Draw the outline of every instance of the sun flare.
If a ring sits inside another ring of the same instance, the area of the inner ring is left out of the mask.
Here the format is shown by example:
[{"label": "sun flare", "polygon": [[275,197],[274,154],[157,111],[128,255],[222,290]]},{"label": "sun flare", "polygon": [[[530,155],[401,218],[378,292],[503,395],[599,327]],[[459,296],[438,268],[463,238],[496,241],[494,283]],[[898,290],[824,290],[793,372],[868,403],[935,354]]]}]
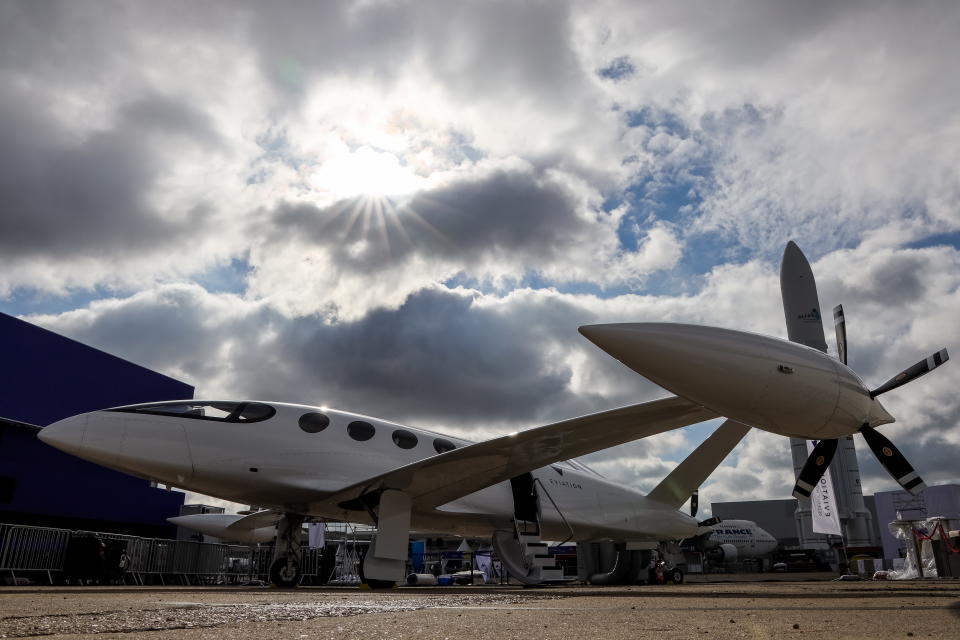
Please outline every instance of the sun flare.
[{"label": "sun flare", "polygon": [[412,171],[396,154],[386,151],[379,151],[368,146],[363,146],[353,150],[345,150],[329,159],[313,172],[310,178],[310,186],[317,191],[333,196],[336,200],[362,197],[379,198],[408,196],[422,188],[427,180]]}]

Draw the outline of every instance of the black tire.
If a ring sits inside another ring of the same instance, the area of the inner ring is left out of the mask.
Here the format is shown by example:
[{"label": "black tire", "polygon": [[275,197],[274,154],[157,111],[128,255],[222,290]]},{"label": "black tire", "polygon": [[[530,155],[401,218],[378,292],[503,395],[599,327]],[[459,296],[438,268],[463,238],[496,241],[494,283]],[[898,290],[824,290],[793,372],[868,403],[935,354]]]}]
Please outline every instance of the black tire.
[{"label": "black tire", "polygon": [[684,575],[682,570],[678,568],[672,568],[667,575],[668,580],[678,585],[683,583],[684,579]]},{"label": "black tire", "polygon": [[292,562],[292,567],[288,567],[288,562],[286,558],[278,558],[271,565],[269,574],[271,582],[279,588],[293,588],[297,587],[302,576],[299,566],[296,562]]}]

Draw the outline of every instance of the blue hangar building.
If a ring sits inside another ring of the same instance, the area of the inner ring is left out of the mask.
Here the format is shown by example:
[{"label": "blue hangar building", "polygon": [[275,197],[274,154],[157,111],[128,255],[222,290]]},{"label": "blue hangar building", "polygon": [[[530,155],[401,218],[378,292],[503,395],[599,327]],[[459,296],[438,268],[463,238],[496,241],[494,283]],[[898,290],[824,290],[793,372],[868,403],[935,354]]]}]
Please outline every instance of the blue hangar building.
[{"label": "blue hangar building", "polygon": [[154,487],[147,481],[95,465],[50,447],[36,438],[37,426],[45,426],[68,416],[115,406],[144,402],[193,398],[194,388],[189,385],[0,312],[0,350],[6,362],[0,370],[0,523],[42,526],[132,534],[149,537],[170,537],[175,530],[165,519],[179,514],[185,494]]}]

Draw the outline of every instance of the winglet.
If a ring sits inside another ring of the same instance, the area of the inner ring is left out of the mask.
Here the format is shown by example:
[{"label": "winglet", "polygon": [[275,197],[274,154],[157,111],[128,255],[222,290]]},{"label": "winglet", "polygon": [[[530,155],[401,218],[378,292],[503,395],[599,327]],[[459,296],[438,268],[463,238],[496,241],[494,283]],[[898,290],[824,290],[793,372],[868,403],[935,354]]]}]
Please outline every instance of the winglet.
[{"label": "winglet", "polygon": [[738,422],[727,420],[705,440],[653,489],[647,497],[661,503],[678,509],[724,460],[730,452],[746,435],[750,427]]}]

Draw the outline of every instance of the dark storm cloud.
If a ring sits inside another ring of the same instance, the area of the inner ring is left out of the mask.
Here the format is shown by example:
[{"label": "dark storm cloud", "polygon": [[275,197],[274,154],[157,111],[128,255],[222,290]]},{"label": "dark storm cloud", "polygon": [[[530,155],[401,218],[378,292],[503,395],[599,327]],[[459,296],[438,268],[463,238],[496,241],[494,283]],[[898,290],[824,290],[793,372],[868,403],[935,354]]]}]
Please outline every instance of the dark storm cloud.
[{"label": "dark storm cloud", "polygon": [[136,247],[137,239],[168,232],[165,225],[154,217],[144,215],[143,191],[150,184],[155,168],[140,151],[138,143],[117,132],[96,133],[80,143],[72,143],[59,131],[54,123],[39,116],[29,105],[12,100],[8,98],[0,104],[0,205],[0,246],[5,256],[52,252],[56,256],[86,252],[98,246],[104,248],[127,242]]},{"label": "dark storm cloud", "polygon": [[194,384],[203,394],[214,388],[229,395],[330,406],[410,423],[446,424],[455,430],[472,426],[533,425],[635,402],[658,392],[637,378],[636,395],[610,400],[597,393],[570,389],[571,366],[555,358],[558,343],[564,350],[585,349],[618,374],[622,366],[586,344],[575,328],[588,314],[557,300],[503,308],[479,306],[472,295],[441,289],[422,289],[396,311],[377,311],[356,322],[327,324],[315,316],[287,318],[262,305],[254,305],[231,296],[215,296],[194,285],[173,285],[43,323],[51,329]]},{"label": "dark storm cloud", "polygon": [[176,243],[189,229],[201,228],[204,215],[200,202],[188,223],[171,223],[154,209],[147,196],[164,169],[163,156],[152,148],[154,133],[163,137],[167,145],[171,134],[210,142],[217,139],[202,116],[163,97],[141,99],[126,106],[114,127],[90,133],[80,140],[63,129],[55,120],[11,90],[0,104],[0,251],[6,259],[35,255],[58,260],[76,255],[94,255],[107,250],[115,259],[134,252],[162,252],[162,243]]},{"label": "dark storm cloud", "polygon": [[130,135],[142,134],[153,134],[165,136],[177,136],[186,141],[202,144],[207,148],[223,148],[227,142],[216,132],[214,122],[207,114],[195,109],[183,101],[165,95],[155,94],[147,94],[121,107],[118,114],[119,126],[129,130]]},{"label": "dark storm cloud", "polygon": [[259,3],[248,4],[248,36],[260,58],[262,71],[282,91],[298,95],[317,74],[345,74],[352,77],[372,78],[389,86],[412,67],[429,74],[453,93],[483,101],[500,97],[505,87],[515,87],[525,93],[520,106],[529,107],[531,102],[571,99],[584,76],[577,71],[576,60],[569,46],[569,7],[567,2],[492,2],[482,3],[408,2],[360,3],[352,2],[293,2],[278,6]]},{"label": "dark storm cloud", "polygon": [[[473,295],[430,287],[414,293],[398,310],[377,310],[357,321],[327,325],[314,316],[279,320],[270,328],[280,333],[261,349],[236,352],[237,385],[264,397],[320,403],[415,424],[439,424],[458,429],[474,426],[494,428],[501,424],[531,426],[643,400],[665,392],[635,376],[634,395],[604,399],[604,390],[575,390],[570,387],[572,367],[555,356],[580,349],[597,358],[612,375],[631,375],[621,365],[593,348],[576,332],[576,327],[593,317],[564,302],[547,300],[503,308],[480,305]],[[272,363],[269,375],[259,366],[265,361]]]},{"label": "dark storm cloud", "polygon": [[424,290],[414,295],[397,311],[376,311],[357,322],[326,326],[304,319],[298,320],[281,348],[283,361],[295,362],[304,382],[324,398],[332,396],[345,406],[376,406],[387,415],[455,419],[459,421],[532,419],[551,405],[569,403],[569,371],[549,371],[534,329],[518,331],[509,318],[490,310],[473,308],[472,298],[438,290]]},{"label": "dark storm cloud", "polygon": [[[563,259],[563,253],[597,233],[596,225],[585,220],[577,211],[581,205],[563,185],[548,181],[526,170],[502,170],[481,178],[464,180],[417,195],[399,210],[386,212],[386,240],[375,230],[369,230],[351,214],[370,206],[361,200],[341,202],[325,209],[309,205],[282,205],[269,215],[262,232],[269,235],[272,243],[306,239],[333,252],[335,264],[356,273],[375,271],[417,254],[455,259],[463,266],[488,258],[522,259],[531,267]],[[360,240],[371,242],[371,249],[359,253],[351,250],[349,243]],[[396,224],[404,227],[405,235],[397,229]]]}]

